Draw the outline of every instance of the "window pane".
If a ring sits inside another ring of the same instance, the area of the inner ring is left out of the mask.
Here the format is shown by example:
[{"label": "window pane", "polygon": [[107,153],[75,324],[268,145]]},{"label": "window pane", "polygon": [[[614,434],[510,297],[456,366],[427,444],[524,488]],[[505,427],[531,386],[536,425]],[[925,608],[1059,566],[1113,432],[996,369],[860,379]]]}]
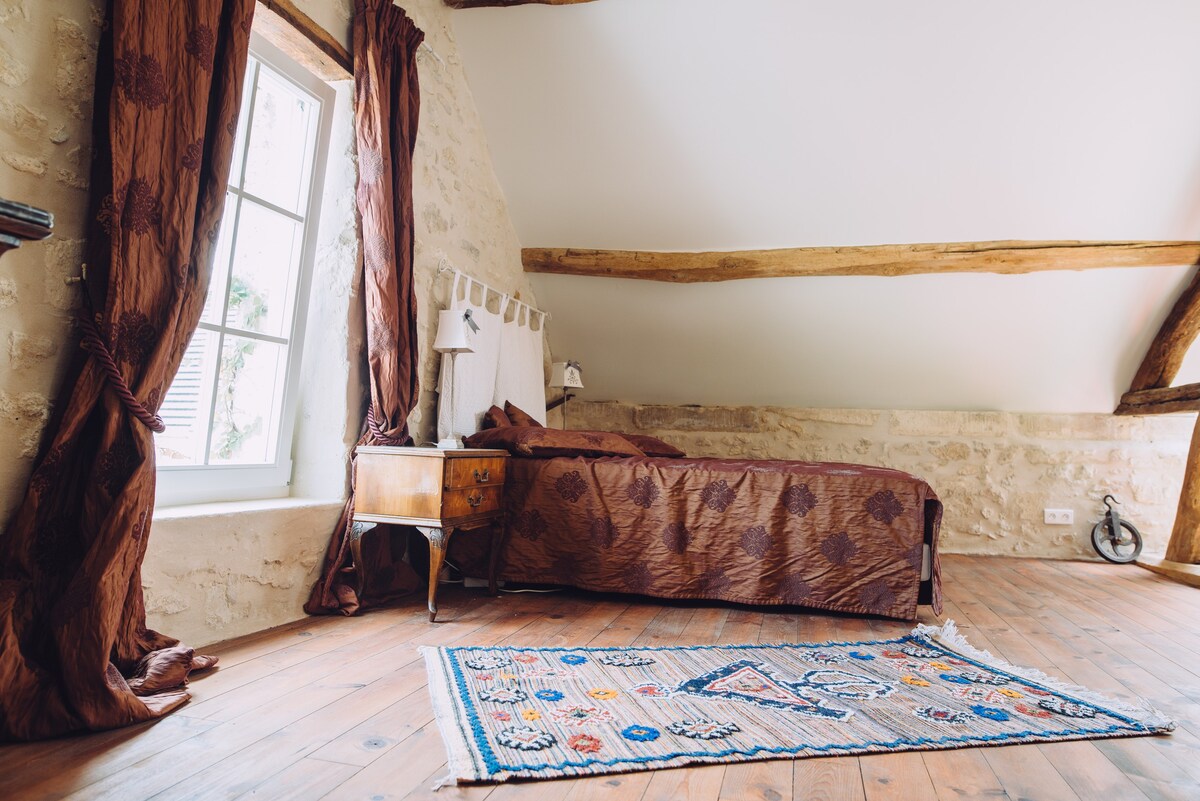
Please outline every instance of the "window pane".
[{"label": "window pane", "polygon": [[159,466],[203,464],[217,361],[219,334],[198,328],[189,344],[178,372],[158,412],[166,424],[166,431],[155,436]]},{"label": "window pane", "polygon": [[240,184],[242,171],[246,130],[249,118],[252,88],[256,73],[256,68],[259,62],[251,56],[248,62],[244,78],[242,99],[236,136],[232,164],[229,176],[229,183],[236,186]]},{"label": "window pane", "polygon": [[248,192],[275,205],[296,213],[302,213],[307,198],[312,157],[309,145],[310,133],[318,106],[312,98],[281,77],[266,69],[260,69],[254,105],[244,188]]},{"label": "window pane", "polygon": [[232,193],[227,194],[218,236],[218,244],[214,257],[212,273],[201,321],[215,325],[221,324],[225,295],[229,276],[230,260],[237,209],[238,197]]},{"label": "window pane", "polygon": [[232,327],[284,338],[290,336],[298,264],[301,253],[303,228],[300,223],[247,199],[243,198],[225,324]]},{"label": "window pane", "polygon": [[286,347],[277,344],[226,334],[222,350],[209,458],[209,464],[266,464],[274,462],[278,431],[278,417],[282,412]]}]

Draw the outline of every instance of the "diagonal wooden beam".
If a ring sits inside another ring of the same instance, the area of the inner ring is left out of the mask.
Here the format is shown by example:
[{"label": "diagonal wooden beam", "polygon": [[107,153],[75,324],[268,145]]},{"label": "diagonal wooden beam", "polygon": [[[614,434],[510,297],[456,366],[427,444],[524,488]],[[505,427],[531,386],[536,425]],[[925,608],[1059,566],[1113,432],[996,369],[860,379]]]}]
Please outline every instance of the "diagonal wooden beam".
[{"label": "diagonal wooden beam", "polygon": [[[1171,387],[1186,354],[1200,332],[1200,269],[1178,298],[1156,335],[1133,380],[1130,391],[1123,396],[1115,414],[1147,414],[1195,411],[1200,410],[1200,384]],[[1155,566],[1150,563],[1138,563],[1188,583],[1196,581],[1194,564],[1200,563],[1200,416],[1198,416],[1190,445],[1178,507],[1167,549],[1166,560]]]},{"label": "diagonal wooden beam", "polygon": [[835,247],[819,247],[721,252],[668,252],[542,248],[523,248],[522,257],[525,272],[629,278],[686,283],[773,277],[816,276],[896,276],[916,274],[964,272],[1014,274],[1051,270],[1079,270],[1096,268],[1200,264],[1200,241],[996,241],[981,242]]},{"label": "diagonal wooden beam", "polygon": [[489,7],[507,7],[530,4],[555,5],[567,5],[588,2],[593,0],[444,0],[445,5],[458,9],[463,9]]},{"label": "diagonal wooden beam", "polygon": [[1191,282],[1180,295],[1155,337],[1132,382],[1129,392],[1133,393],[1148,389],[1168,387],[1175,377],[1188,350],[1200,332],[1200,271],[1196,272]]}]

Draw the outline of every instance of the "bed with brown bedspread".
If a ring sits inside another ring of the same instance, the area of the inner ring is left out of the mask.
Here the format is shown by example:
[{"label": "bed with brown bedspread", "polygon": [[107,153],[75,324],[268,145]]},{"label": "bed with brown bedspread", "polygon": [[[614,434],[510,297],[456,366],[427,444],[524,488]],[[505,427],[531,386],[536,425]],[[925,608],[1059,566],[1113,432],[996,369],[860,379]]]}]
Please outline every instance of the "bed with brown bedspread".
[{"label": "bed with brown bedspread", "polygon": [[[927,482],[900,471],[862,465],[784,461],[647,457],[588,457],[522,458],[510,458],[506,488],[506,527],[498,577],[511,582],[562,584],[595,591],[633,593],[664,598],[717,600],[749,604],[793,605],[914,620],[919,602],[941,611],[940,572],[936,545],[942,505]],[[462,537],[452,543],[450,559],[470,576],[486,575],[485,538]],[[929,545],[931,577],[921,582],[923,546]]]}]

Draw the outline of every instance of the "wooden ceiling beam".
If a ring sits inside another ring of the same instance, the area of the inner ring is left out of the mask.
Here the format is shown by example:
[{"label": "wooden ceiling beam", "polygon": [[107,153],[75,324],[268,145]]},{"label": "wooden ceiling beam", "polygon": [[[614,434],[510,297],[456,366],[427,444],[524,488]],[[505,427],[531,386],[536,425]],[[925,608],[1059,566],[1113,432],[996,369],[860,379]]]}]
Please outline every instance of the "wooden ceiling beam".
[{"label": "wooden ceiling beam", "polygon": [[490,7],[509,7],[530,4],[555,5],[569,5],[593,1],[591,0],[444,0],[445,5],[458,9],[464,9]]},{"label": "wooden ceiling beam", "polygon": [[683,283],[778,277],[815,276],[890,276],[961,272],[1015,274],[1052,270],[1078,270],[1100,268],[1200,264],[1200,241],[995,241],[985,242],[802,248],[716,252],[670,252],[541,248],[524,248],[522,254],[525,272],[627,278]]}]

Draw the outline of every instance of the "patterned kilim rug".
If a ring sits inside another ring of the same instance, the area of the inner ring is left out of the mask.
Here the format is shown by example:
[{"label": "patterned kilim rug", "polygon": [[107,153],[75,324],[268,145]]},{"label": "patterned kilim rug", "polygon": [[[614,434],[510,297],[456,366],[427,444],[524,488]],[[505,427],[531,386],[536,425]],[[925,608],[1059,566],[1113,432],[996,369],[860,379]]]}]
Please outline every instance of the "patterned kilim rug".
[{"label": "patterned kilim rug", "polygon": [[911,635],[893,640],[812,644],[630,648],[549,648],[483,647],[423,648],[434,708],[447,751],[452,783],[585,775],[706,763],[1145,735],[1171,731],[1175,724],[1150,708],[1135,708],[1080,687],[1068,686],[1035,670],[1013,666],[968,645],[949,621],[941,628],[919,626]]}]

